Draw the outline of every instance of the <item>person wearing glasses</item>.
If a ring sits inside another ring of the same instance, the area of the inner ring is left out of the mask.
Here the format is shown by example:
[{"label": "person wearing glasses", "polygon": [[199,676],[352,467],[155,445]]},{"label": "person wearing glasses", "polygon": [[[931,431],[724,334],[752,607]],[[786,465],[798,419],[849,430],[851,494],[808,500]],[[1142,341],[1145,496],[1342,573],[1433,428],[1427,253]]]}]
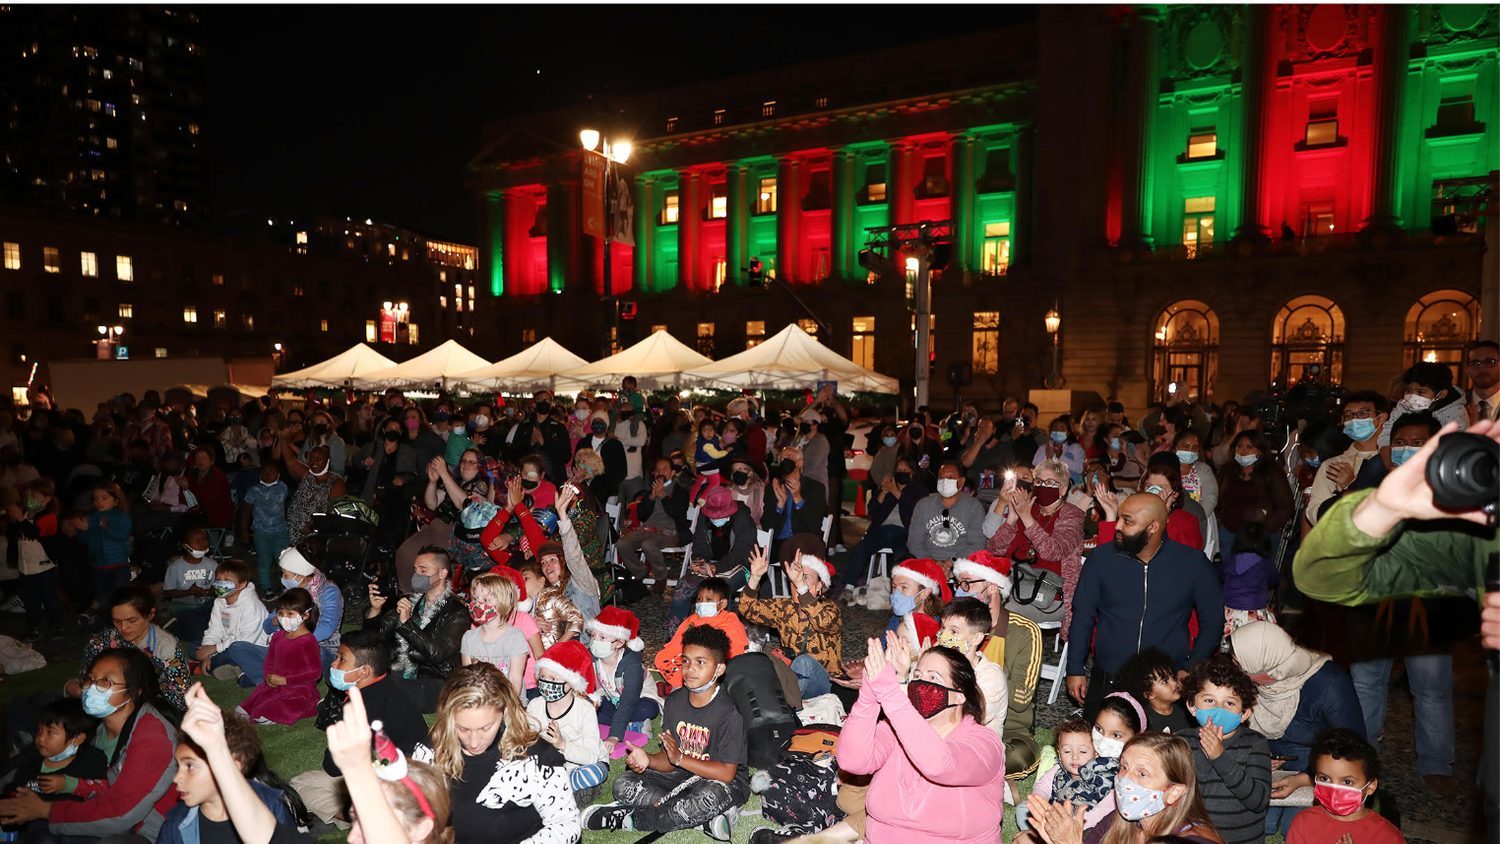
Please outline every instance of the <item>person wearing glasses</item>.
[{"label": "person wearing glasses", "polygon": [[[1386,470],[1380,458],[1380,433],[1388,420],[1386,399],[1375,391],[1360,391],[1349,395],[1344,402],[1342,421],[1343,433],[1352,443],[1344,453],[1321,464],[1308,491],[1305,519],[1308,526],[1316,524],[1319,513],[1328,500],[1355,485],[1364,488],[1378,485]],[[1439,368],[1446,370],[1446,366],[1438,364]]]},{"label": "person wearing glasses", "polygon": [[1500,344],[1493,340],[1480,340],[1469,347],[1466,357],[1470,388],[1468,408],[1470,424],[1483,420],[1495,421],[1500,420]]}]

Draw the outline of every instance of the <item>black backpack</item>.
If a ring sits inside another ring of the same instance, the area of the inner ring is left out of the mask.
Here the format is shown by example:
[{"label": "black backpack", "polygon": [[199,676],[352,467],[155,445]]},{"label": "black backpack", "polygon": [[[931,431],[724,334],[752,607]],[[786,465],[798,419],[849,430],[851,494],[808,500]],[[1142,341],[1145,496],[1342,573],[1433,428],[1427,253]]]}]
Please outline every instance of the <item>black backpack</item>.
[{"label": "black backpack", "polygon": [[795,732],[801,725],[794,711],[786,701],[772,658],[764,653],[748,652],[729,660],[723,686],[740,712],[746,731],[747,759],[750,766],[757,769],[770,768],[783,758]]}]

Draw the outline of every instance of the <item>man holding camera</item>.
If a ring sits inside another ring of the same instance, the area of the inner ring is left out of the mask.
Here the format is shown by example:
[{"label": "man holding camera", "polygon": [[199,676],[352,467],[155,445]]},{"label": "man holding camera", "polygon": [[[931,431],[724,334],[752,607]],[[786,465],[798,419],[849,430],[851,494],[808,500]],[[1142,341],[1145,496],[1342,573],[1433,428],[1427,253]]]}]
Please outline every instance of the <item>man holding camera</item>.
[{"label": "man holding camera", "polygon": [[[1497,494],[1494,488],[1495,455],[1500,454],[1500,423],[1482,419],[1462,434],[1451,422],[1409,459],[1392,471],[1377,488],[1349,494],[1327,511],[1304,540],[1293,565],[1298,588],[1314,599],[1345,605],[1367,604],[1390,598],[1474,594],[1482,597],[1482,642],[1487,649],[1500,649],[1500,594],[1487,583],[1487,568],[1500,552],[1494,521]],[[1492,663],[1487,693],[1484,750],[1481,773],[1487,822],[1495,832],[1497,802],[1500,798],[1497,710],[1500,705],[1496,672]],[[1435,486],[1428,483],[1429,463],[1440,463]]]}]

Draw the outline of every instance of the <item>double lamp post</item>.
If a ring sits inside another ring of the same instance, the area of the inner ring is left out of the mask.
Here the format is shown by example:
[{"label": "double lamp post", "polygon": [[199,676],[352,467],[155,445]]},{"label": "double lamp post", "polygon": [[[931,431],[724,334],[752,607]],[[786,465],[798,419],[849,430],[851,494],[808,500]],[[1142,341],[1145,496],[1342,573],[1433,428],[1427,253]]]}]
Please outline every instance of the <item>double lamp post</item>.
[{"label": "double lamp post", "polygon": [[601,155],[604,161],[604,179],[602,188],[604,197],[603,244],[603,279],[604,299],[608,313],[609,330],[603,344],[605,356],[613,355],[619,336],[620,307],[614,292],[612,274],[612,246],[615,209],[612,182],[615,166],[625,164],[634,148],[628,139],[603,139],[599,131],[587,128],[580,131],[579,137],[586,154]]}]

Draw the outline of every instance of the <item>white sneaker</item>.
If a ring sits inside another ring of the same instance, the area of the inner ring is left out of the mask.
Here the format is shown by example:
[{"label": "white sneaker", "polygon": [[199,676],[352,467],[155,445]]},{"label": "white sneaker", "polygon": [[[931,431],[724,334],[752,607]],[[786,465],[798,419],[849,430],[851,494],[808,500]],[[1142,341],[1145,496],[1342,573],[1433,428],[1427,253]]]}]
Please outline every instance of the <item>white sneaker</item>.
[{"label": "white sneaker", "polygon": [[243,671],[238,666],[232,665],[222,665],[211,670],[211,675],[216,679],[227,682],[235,682],[243,675]]},{"label": "white sneaker", "polygon": [[718,841],[731,841],[734,829],[737,824],[739,817],[738,809],[731,809],[714,817],[704,824],[701,828],[708,836]]}]

